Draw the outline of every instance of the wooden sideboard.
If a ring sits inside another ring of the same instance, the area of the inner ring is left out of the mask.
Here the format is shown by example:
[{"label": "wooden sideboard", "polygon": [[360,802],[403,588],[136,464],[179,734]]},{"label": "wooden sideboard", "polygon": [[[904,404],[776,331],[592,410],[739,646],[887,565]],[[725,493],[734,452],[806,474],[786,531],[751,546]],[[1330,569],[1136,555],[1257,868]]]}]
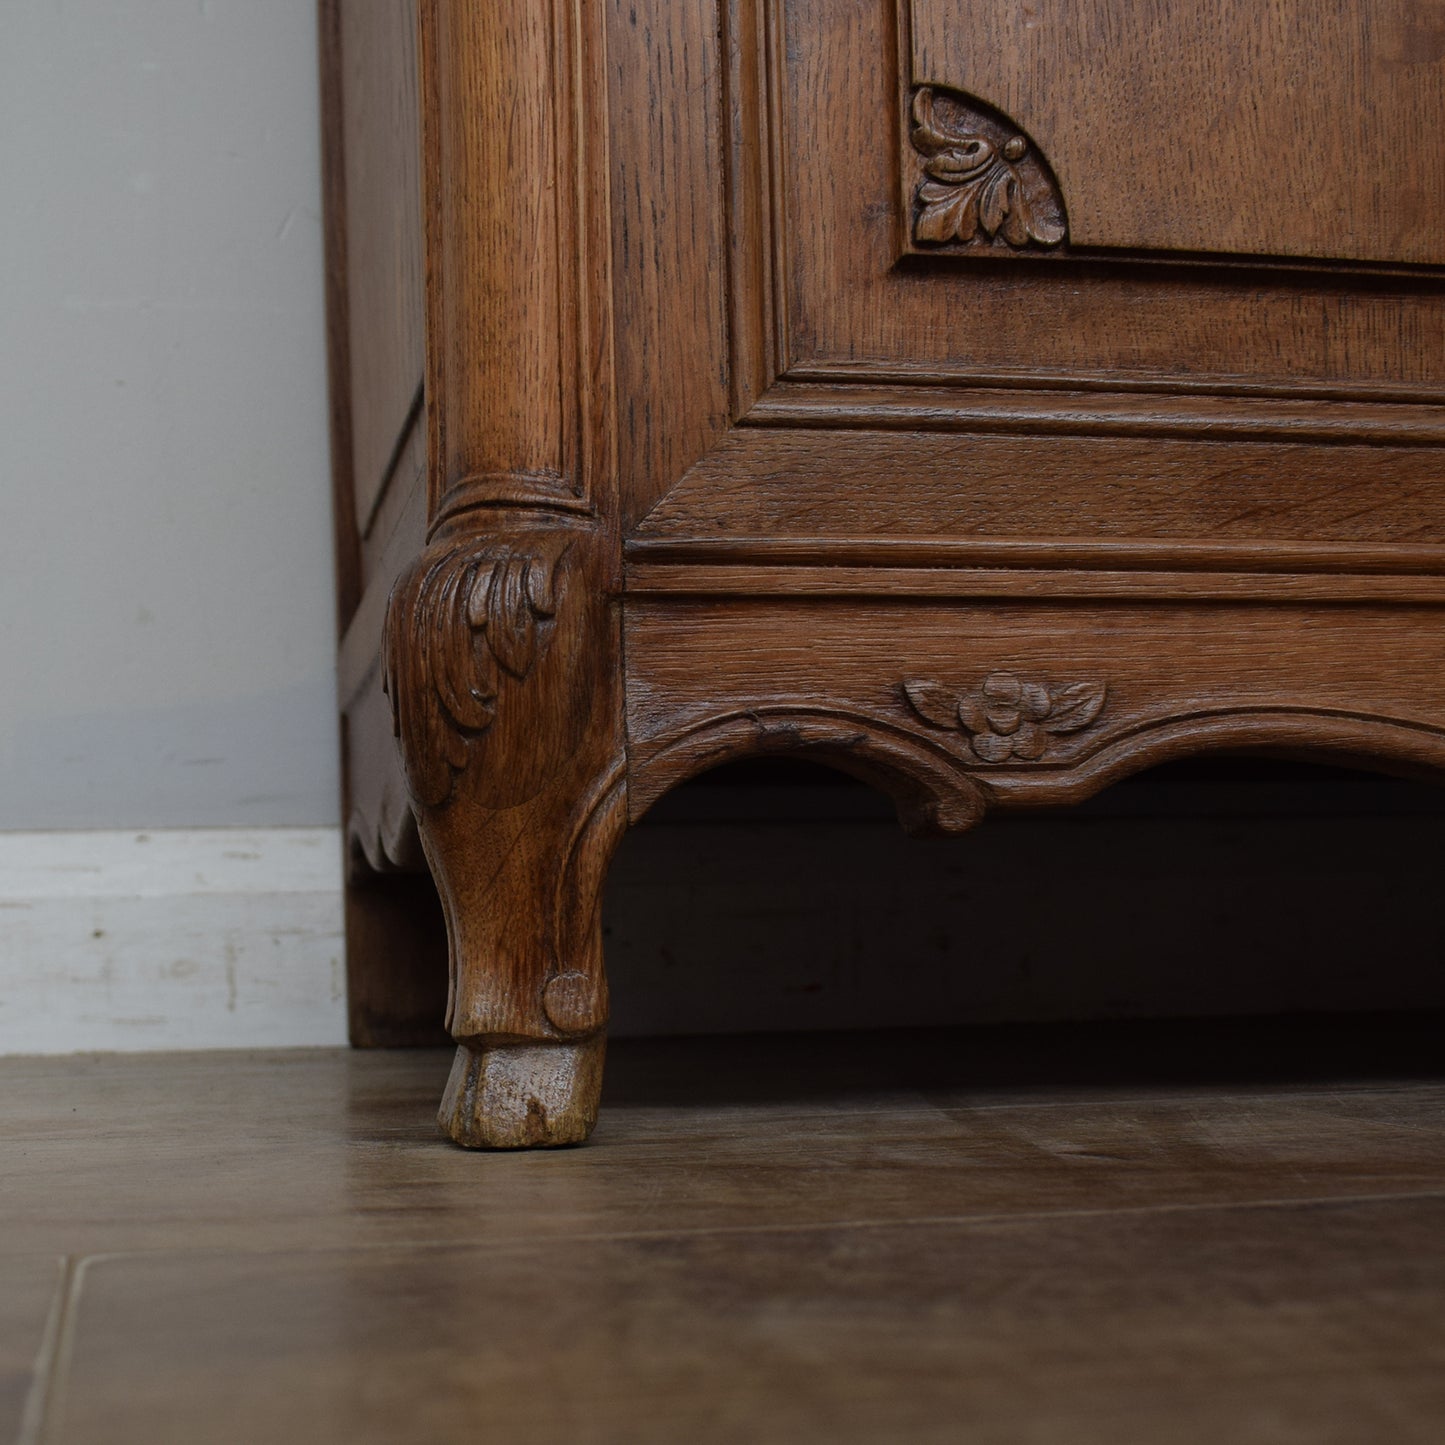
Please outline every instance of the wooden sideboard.
[{"label": "wooden sideboard", "polygon": [[[322,0],[347,823],[357,877],[427,860],[442,895],[452,962],[446,1022],[459,1047],[441,1123],[466,1146],[576,1143],[594,1122],[608,1015],[598,907],[610,857],[627,826],[681,780],[735,758],[780,753],[815,758],[887,790],[912,830],[956,833],[998,808],[1077,801],[1135,770],[1221,748],[1340,758],[1405,773],[1439,774],[1445,755],[1445,4],[1425,0],[491,0]],[[353,994],[412,937],[355,887],[372,952],[352,967]]]}]

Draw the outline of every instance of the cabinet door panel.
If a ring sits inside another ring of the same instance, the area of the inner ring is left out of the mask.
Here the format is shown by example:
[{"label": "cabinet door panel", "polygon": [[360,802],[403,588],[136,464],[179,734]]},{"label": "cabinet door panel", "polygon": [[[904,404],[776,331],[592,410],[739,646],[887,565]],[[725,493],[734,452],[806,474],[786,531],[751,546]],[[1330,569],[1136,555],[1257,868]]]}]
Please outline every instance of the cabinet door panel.
[{"label": "cabinet door panel", "polygon": [[[1445,132],[1439,124],[1445,5],[1363,0],[1149,0],[718,0],[719,66],[697,64],[708,43],[679,6],[615,7],[613,98],[658,90],[634,33],[642,14],[648,56],[680,57],[709,104],[679,109],[659,131],[690,164],[662,166],[660,144],[613,125],[616,277],[625,402],[655,431],[689,440],[623,469],[637,548],[766,544],[933,537],[965,547],[1001,537],[1044,550],[1060,541],[1156,557],[1156,544],[1243,547],[1263,569],[1277,547],[1333,547],[1329,569],[1435,566],[1445,535],[1445,267],[1435,266]],[[1222,130],[1189,97],[1257,96],[1250,120]],[[696,253],[666,292],[628,268],[673,253],[682,240]],[[918,239],[927,206],[978,222],[970,239]],[[1429,131],[1395,170],[1387,201],[1381,167],[1395,129]],[[1288,162],[1315,176],[1307,189],[1259,201]],[[1123,126],[1114,158],[1089,170],[1078,157]],[[1021,197],[1037,209],[1029,227],[1006,223]],[[701,326],[695,296],[727,294]],[[972,113],[983,144],[952,140]],[[650,230],[631,224],[633,199],[649,205]],[[660,351],[651,331],[696,343]]]},{"label": "cabinet door panel", "polygon": [[1445,264],[1445,233],[1437,221],[1445,190],[1445,6],[1434,0],[1096,0],[907,0],[912,84],[949,87],[979,96],[1007,114],[1048,159],[1065,197],[1072,246],[1350,260],[1367,263]]},{"label": "cabinet door panel", "polygon": [[[888,0],[783,0],[778,77],[779,228],[786,299],[785,369],[797,375],[841,368],[950,377],[1105,381],[1116,385],[1175,378],[1186,386],[1421,395],[1445,387],[1445,323],[1438,272],[1389,273],[1278,266],[1264,257],[1163,259],[1157,253],[1088,251],[1075,246],[1077,205],[1059,177],[1071,233],[1063,246],[990,242],[919,249],[912,236],[918,204],[913,79],[906,29]],[[973,7],[951,0],[921,0],[917,13],[958,15],[948,32],[950,53],[984,55],[992,44],[987,25],[977,38],[962,27]],[[1163,230],[1153,221],[1098,235],[1136,247],[1144,237],[1172,246],[1227,242],[1223,219],[1210,235]],[[1156,208],[1159,178],[1141,173],[1127,179],[1142,213]],[[1096,5],[1118,19],[1166,7],[1097,0]],[[965,67],[947,71],[956,85],[1003,83]],[[1201,187],[1215,167],[1201,158],[1193,168]],[[1011,13],[1022,6],[1000,2],[977,9]],[[1111,126],[1108,111],[1079,125]],[[939,125],[948,130],[956,121],[941,104]],[[1443,172],[1424,178],[1418,184],[1437,187]]]}]

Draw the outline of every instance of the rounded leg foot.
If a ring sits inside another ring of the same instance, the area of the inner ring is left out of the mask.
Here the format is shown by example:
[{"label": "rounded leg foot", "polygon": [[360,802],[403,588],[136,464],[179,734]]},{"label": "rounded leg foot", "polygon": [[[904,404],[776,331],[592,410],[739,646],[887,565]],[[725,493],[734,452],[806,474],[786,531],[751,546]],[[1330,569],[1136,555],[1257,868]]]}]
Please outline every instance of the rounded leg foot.
[{"label": "rounded leg foot", "polygon": [[600,1033],[578,1042],[529,1042],[459,1047],[439,1112],[441,1131],[462,1147],[477,1149],[510,1149],[575,1145],[586,1141],[596,1121],[605,1052],[605,1034]]}]

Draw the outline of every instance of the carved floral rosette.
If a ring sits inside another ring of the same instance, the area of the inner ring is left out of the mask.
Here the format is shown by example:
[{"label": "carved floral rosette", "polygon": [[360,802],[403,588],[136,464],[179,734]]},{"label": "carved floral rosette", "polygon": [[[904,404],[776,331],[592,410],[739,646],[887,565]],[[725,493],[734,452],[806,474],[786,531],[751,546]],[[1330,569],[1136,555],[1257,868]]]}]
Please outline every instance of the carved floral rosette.
[{"label": "carved floral rosette", "polygon": [[1094,724],[1104,707],[1108,690],[1103,682],[1079,681],[1057,686],[1009,672],[994,672],[975,689],[957,690],[928,679],[910,680],[903,684],[903,695],[914,713],[932,727],[964,734],[971,754],[982,763],[1036,762],[1046,755],[1054,738],[1081,732]]}]

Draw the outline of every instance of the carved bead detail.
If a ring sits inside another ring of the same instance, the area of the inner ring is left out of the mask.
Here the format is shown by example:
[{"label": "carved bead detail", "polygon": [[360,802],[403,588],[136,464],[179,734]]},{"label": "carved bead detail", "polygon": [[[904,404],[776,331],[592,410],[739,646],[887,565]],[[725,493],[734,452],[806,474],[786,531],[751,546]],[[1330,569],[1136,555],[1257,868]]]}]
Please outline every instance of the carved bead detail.
[{"label": "carved bead detail", "polygon": [[922,88],[913,97],[913,147],[926,159],[923,169],[926,178],[917,188],[913,235],[918,243],[937,244],[1003,241],[1015,249],[1035,244],[1052,248],[1066,236],[1060,208],[1051,186],[1027,186],[1019,165],[1029,154],[1029,141],[1017,132],[1004,138],[983,133],[987,123],[981,110],[976,118],[977,129],[963,129],[940,118],[933,88]]},{"label": "carved bead detail", "polygon": [[1016,759],[1027,762],[1039,760],[1048,749],[1050,737],[1080,732],[1095,722],[1104,707],[1107,690],[1105,683],[1082,681],[1054,687],[1004,671],[990,674],[976,690],[959,691],[927,679],[905,681],[902,686],[906,702],[920,718],[934,728],[960,731],[968,738],[971,751],[981,762],[997,764]]}]

